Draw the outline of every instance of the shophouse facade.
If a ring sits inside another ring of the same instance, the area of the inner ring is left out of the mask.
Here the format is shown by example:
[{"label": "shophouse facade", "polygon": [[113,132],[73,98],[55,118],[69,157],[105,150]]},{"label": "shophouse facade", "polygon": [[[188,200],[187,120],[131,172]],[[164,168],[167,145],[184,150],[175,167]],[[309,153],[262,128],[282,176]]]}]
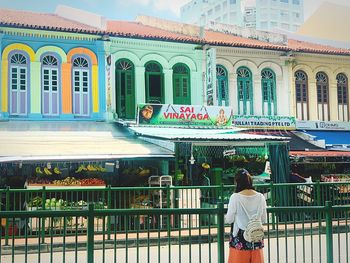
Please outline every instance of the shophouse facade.
[{"label": "shophouse facade", "polygon": [[101,38],[101,33],[95,28],[50,14],[37,14],[29,12],[6,10],[1,10],[3,17],[0,42],[1,52],[1,105],[0,118],[18,120],[103,120],[105,113],[105,97],[104,44]]},{"label": "shophouse facade", "polygon": [[[110,66],[107,66],[107,108],[108,112],[117,113],[109,116],[125,119],[135,119],[135,109],[138,103],[144,103],[196,105],[203,105],[203,93],[202,66],[203,56],[202,45],[197,38],[186,37],[178,33],[172,33],[140,24],[141,23],[109,21],[107,29],[111,35],[110,41],[105,43],[107,54],[110,58]],[[129,38],[122,37],[123,33],[133,36]]]}]

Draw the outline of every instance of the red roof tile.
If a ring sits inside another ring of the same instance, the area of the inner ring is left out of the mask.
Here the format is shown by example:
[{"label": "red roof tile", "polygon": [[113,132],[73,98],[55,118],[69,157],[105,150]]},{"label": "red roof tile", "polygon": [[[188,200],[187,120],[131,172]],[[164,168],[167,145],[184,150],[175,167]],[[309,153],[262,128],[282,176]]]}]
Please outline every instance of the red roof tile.
[{"label": "red roof tile", "polygon": [[129,37],[133,37],[150,38],[157,39],[170,40],[184,42],[201,42],[200,39],[195,37],[177,33],[175,33],[154,27],[148,26],[137,22],[117,21],[107,21],[107,32],[113,35],[120,36]]},{"label": "red roof tile", "polygon": [[258,40],[246,38],[241,37],[230,34],[225,34],[225,33],[206,30],[205,37],[205,41],[213,45],[220,45],[238,47],[260,48],[261,49],[271,49],[275,50],[288,51],[289,49],[287,46],[274,44],[271,43]]},{"label": "red roof tile", "polygon": [[350,55],[350,49],[346,49],[338,48],[330,46],[313,43],[308,42],[289,39],[288,42],[288,46],[294,51],[298,52],[315,53],[327,54],[342,55]]},{"label": "red roof tile", "polygon": [[4,9],[0,9],[0,25],[4,26],[27,27],[27,28],[53,30],[73,32],[88,32],[95,33],[99,31],[99,29],[77,22],[63,18],[54,14],[44,13],[37,13],[28,11],[14,10]]},{"label": "red roof tile", "polygon": [[116,21],[107,21],[107,30],[105,31],[71,20],[59,16],[54,14],[4,9],[0,9],[0,25],[5,26],[21,27],[26,28],[72,32],[95,33],[101,34],[106,33],[116,36],[125,37],[143,38],[192,43],[208,44],[222,46],[240,47],[275,50],[282,51],[289,51],[326,54],[343,55],[350,55],[350,49],[343,49],[301,41],[290,39],[287,45],[280,45],[262,41],[237,36],[209,30],[206,30],[204,39],[194,36],[177,33],[167,30],[161,29],[155,26],[144,25],[138,22]]}]

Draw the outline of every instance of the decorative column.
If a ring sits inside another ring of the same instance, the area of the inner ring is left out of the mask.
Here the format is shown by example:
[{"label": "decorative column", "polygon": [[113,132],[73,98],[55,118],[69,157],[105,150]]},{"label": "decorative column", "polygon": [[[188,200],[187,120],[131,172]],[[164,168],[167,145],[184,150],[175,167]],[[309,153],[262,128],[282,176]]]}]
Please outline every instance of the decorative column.
[{"label": "decorative column", "polygon": [[135,84],[136,90],[135,88],[136,105],[139,103],[144,103],[146,102],[145,89],[145,67],[143,66],[135,66]]},{"label": "decorative column", "polygon": [[330,118],[330,121],[337,121],[339,120],[338,111],[337,89],[337,82],[334,75],[334,79],[333,77],[332,79],[330,75],[329,91],[329,95],[328,108],[330,112],[329,114]]},{"label": "decorative column", "polygon": [[[5,116],[3,115],[5,115],[2,109],[3,102],[2,99],[2,89],[5,88],[1,85],[2,83],[2,74],[0,74],[0,120],[4,118]],[[2,55],[2,48],[3,50],[2,43],[2,39],[4,35],[3,33],[0,33],[0,52]],[[2,66],[2,60],[0,57],[0,70],[3,71]]]},{"label": "decorative column", "polygon": [[30,88],[29,86],[30,92],[29,91],[30,97],[30,112],[28,112],[28,117],[38,119],[42,118],[41,109],[42,105],[41,98],[41,62],[39,61],[32,61],[30,64]]},{"label": "decorative column", "polygon": [[164,100],[165,104],[172,104],[173,102],[173,70],[171,69],[163,69],[164,79]]},{"label": "decorative column", "polygon": [[72,64],[68,60],[67,63],[63,63],[62,66],[62,88],[61,86],[62,92],[61,91],[62,97],[62,113],[61,118],[64,119],[69,119],[74,118],[73,114],[72,113],[72,87],[71,76]]},{"label": "decorative column", "polygon": [[316,83],[316,79],[310,79],[308,83],[309,94],[308,98],[309,106],[309,116],[310,120],[314,121],[318,121],[318,109]]},{"label": "decorative column", "polygon": [[108,54],[105,51],[105,41],[101,41],[96,41],[97,50],[98,70],[98,89],[97,93],[98,99],[98,103],[97,107],[96,112],[93,112],[93,118],[102,120],[107,118],[106,111],[107,113],[106,102],[106,87],[107,89],[106,80],[106,73],[107,75],[106,66],[106,58],[105,53]]},{"label": "decorative column", "polygon": [[233,108],[233,114],[237,115],[238,113],[238,105],[237,100],[238,96],[237,91],[238,91],[237,86],[237,73],[230,72],[229,74],[228,72],[228,81],[229,99],[229,106]]},{"label": "decorative column", "polygon": [[[288,86],[289,88],[288,81],[288,76],[290,76],[283,71],[283,75],[277,76],[276,77],[276,92],[275,97],[276,105],[273,107],[277,108],[276,115],[285,116],[290,116],[290,110],[288,106],[290,102],[289,97],[289,91]],[[285,82],[283,82],[283,76],[285,76]]]},{"label": "decorative column", "polygon": [[253,84],[254,82],[253,91],[253,102],[252,100],[254,112],[253,116],[254,115],[262,115],[262,106],[263,108],[262,96],[261,77],[261,75],[260,74],[256,74],[254,75],[253,76]]},{"label": "decorative column", "polygon": [[201,72],[195,71],[191,71],[190,79],[191,95],[191,104],[194,105],[202,105],[203,103],[203,95],[202,97],[203,89],[203,82],[201,76]]}]

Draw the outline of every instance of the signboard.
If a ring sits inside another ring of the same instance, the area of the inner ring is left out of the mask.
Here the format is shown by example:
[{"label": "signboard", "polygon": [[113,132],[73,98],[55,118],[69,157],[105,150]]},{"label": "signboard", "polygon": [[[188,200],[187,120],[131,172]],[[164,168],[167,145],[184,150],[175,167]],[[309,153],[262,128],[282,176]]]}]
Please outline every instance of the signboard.
[{"label": "signboard", "polygon": [[110,112],[111,110],[111,76],[111,57],[110,55],[106,57],[106,83],[107,89],[106,87],[107,93],[107,101],[106,99],[107,112]]},{"label": "signboard", "polygon": [[167,126],[176,126],[199,127],[215,128],[230,127],[232,126],[232,108],[228,107],[204,106],[163,104],[138,104],[138,110],[137,123],[140,125]]},{"label": "signboard", "polygon": [[320,121],[296,121],[296,128],[299,130],[344,130],[342,131],[350,130],[350,123],[348,122],[340,122]]},{"label": "signboard", "polygon": [[250,116],[238,115],[234,115],[233,118],[233,126],[249,128],[266,129],[272,129],[277,130],[275,129],[288,130],[295,130],[296,128],[296,122],[294,117],[280,116]]},{"label": "signboard", "polygon": [[206,93],[206,99],[207,105],[214,105],[214,98],[216,98],[216,50],[213,48],[211,48],[207,50],[207,57],[206,64],[207,62],[206,69],[207,67],[206,78],[206,82],[207,86]]}]

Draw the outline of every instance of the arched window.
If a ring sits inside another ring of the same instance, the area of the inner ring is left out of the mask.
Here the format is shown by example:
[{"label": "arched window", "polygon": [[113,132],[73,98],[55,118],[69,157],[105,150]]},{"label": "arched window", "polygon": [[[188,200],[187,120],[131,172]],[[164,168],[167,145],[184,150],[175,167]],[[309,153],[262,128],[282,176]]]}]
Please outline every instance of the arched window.
[{"label": "arched window", "polygon": [[154,61],[153,61],[146,63],[145,67],[146,89],[146,102],[149,103],[158,103],[163,104],[164,102],[164,81],[163,70],[160,64]]},{"label": "arched window", "polygon": [[337,80],[337,85],[338,105],[338,115],[339,121],[349,121],[349,117],[348,92],[348,80],[345,74],[339,73],[336,78]]},{"label": "arched window", "polygon": [[9,57],[9,73],[10,71],[9,78],[9,90],[10,88],[9,95],[9,114],[13,116],[26,116],[28,113],[28,102],[29,80],[29,60],[24,54],[20,53],[15,53]]},{"label": "arched window", "polygon": [[132,119],[135,117],[135,97],[134,66],[132,62],[126,59],[121,59],[116,62],[115,66],[116,70],[116,107],[117,113],[119,118]]},{"label": "arched window", "polygon": [[302,120],[307,120],[309,119],[308,108],[308,78],[305,72],[301,71],[297,71],[296,73],[295,71],[295,83],[296,103],[296,115],[297,119]]},{"label": "arched window", "polygon": [[221,65],[217,65],[216,67],[217,87],[217,93],[218,105],[221,106],[228,106],[229,104],[228,84],[228,79],[227,70]]},{"label": "arched window", "polygon": [[275,74],[272,70],[268,69],[264,69],[261,73],[262,89],[262,99],[263,107],[262,111],[263,115],[277,115],[276,91],[276,83]]},{"label": "arched window", "polygon": [[59,96],[60,92],[59,81],[59,64],[58,60],[55,56],[51,55],[47,55],[42,58],[42,81],[41,79],[42,87],[42,114],[45,116],[55,116],[59,115],[59,103],[60,99]]},{"label": "arched window", "polygon": [[191,103],[191,98],[190,77],[190,71],[186,64],[179,63],[173,66],[173,98],[174,104],[179,104],[190,105]]},{"label": "arched window", "polygon": [[329,121],[329,110],[328,99],[329,101],[328,94],[329,84],[327,75],[323,72],[318,72],[316,75],[317,94],[318,114],[318,119],[324,121]]},{"label": "arched window", "polygon": [[254,114],[253,107],[253,91],[252,78],[252,74],[250,70],[248,68],[244,67],[240,67],[237,71],[237,75],[238,95],[238,114],[247,115],[252,115]]},{"label": "arched window", "polygon": [[73,114],[78,117],[86,117],[90,115],[90,88],[91,84],[90,73],[90,68],[89,61],[85,58],[81,56],[77,56],[73,61]]}]

